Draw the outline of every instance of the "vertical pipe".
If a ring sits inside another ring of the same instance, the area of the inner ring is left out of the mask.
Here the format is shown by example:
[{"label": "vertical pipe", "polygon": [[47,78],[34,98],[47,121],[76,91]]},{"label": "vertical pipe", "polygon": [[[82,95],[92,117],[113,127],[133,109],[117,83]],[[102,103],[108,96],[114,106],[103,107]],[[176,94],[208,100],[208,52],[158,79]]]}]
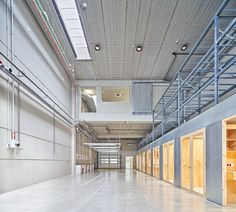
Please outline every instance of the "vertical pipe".
[{"label": "vertical pipe", "polygon": [[[8,145],[10,145],[10,78],[11,77],[7,76],[7,135]],[[6,0],[6,54],[8,55],[6,55],[9,60],[9,20],[8,22],[9,18],[9,9],[8,4],[9,4],[8,0]],[[9,66],[9,62],[7,60],[7,67]]]},{"label": "vertical pipe", "polygon": [[164,129],[165,131],[164,126],[165,116],[164,105],[165,107],[164,100],[164,95],[162,98],[162,135],[164,135]]},{"label": "vertical pipe", "polygon": [[21,102],[20,95],[20,91],[19,87],[20,87],[18,83],[17,92],[17,129],[18,133],[17,136],[17,140],[19,143],[20,146],[20,139],[21,141],[20,136],[20,117],[21,119],[20,114]]},{"label": "vertical pipe", "polygon": [[[76,173],[76,125],[74,122],[71,131],[71,163],[71,171],[72,175],[75,175]],[[76,88],[74,83],[72,83],[71,88],[72,93],[71,96],[71,116],[74,118],[72,119],[76,119]]]},{"label": "vertical pipe", "polygon": [[153,142],[155,138],[154,137],[154,127],[155,129],[154,120],[154,115],[155,117],[154,113],[154,109],[152,112],[152,133],[151,131],[152,135],[152,140]]},{"label": "vertical pipe", "polygon": [[153,148],[151,148],[151,161],[150,159],[151,163],[151,173],[150,173],[152,177],[153,175]]},{"label": "vertical pipe", "polygon": [[180,126],[181,118],[180,119],[181,116],[180,111],[181,113],[180,109],[181,103],[181,92],[180,88],[181,84],[180,79],[180,73],[178,73],[178,95],[177,102],[178,100],[177,111],[178,111],[177,114],[177,125]]},{"label": "vertical pipe", "polygon": [[[12,92],[12,120],[11,127],[12,135],[11,139],[15,139],[15,84],[13,80],[11,88]],[[14,25],[13,27],[14,21],[14,15],[13,0],[11,0],[10,3],[11,19],[11,37],[10,35],[11,39],[10,38],[11,46],[11,62],[13,62],[13,53],[14,43],[13,39],[14,33]],[[12,69],[12,64],[11,67]]]},{"label": "vertical pipe", "polygon": [[[55,112],[53,112],[53,154],[57,153],[56,152],[55,147],[55,139],[56,141],[55,134],[56,127],[55,124],[56,126],[56,121]],[[54,110],[55,108],[55,103],[54,105]]]},{"label": "vertical pipe", "polygon": [[[201,93],[199,93],[198,96],[198,114],[202,113],[201,112]],[[200,78],[201,76],[201,72],[199,72],[198,77],[199,75],[199,79],[198,88],[202,87],[201,86]]]},{"label": "vertical pipe", "polygon": [[[9,53],[9,48],[8,50],[9,46],[8,44],[9,42],[8,35],[9,31],[8,27],[9,29],[8,23],[9,25],[8,20],[8,15],[9,17],[8,11],[9,13],[8,9],[9,11],[8,6],[8,0],[6,0],[6,55],[8,59]],[[9,64],[8,63],[10,62],[7,61],[7,68]]]},{"label": "vertical pipe", "polygon": [[[183,122],[184,122],[185,112],[185,105],[182,109],[181,114],[183,118]],[[186,101],[185,100],[185,90],[184,88],[181,95],[182,96],[181,99],[182,97],[182,102]]]},{"label": "vertical pipe", "polygon": [[217,40],[218,42],[219,32],[219,16],[216,15],[214,18],[214,96],[215,104],[218,104],[219,100],[219,94],[218,85],[219,87],[218,80],[219,80],[218,77],[219,62],[218,45]]}]

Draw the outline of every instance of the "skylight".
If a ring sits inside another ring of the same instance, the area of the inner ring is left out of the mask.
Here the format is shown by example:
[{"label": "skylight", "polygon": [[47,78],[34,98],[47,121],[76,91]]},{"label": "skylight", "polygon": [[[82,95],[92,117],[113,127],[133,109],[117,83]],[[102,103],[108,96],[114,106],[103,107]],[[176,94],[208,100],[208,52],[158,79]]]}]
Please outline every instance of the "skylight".
[{"label": "skylight", "polygon": [[76,5],[75,0],[55,0],[58,9],[65,26],[68,35],[70,39],[72,44],[78,60],[86,60],[91,59],[88,48],[84,33],[81,22],[80,18]]}]

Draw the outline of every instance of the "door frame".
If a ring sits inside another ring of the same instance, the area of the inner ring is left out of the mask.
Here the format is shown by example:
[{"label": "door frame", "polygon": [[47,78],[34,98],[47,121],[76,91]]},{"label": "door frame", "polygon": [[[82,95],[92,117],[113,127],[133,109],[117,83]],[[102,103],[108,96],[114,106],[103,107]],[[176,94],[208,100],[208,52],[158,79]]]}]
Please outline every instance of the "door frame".
[{"label": "door frame", "polygon": [[223,184],[222,193],[222,205],[224,206],[228,206],[227,201],[227,170],[226,166],[227,160],[227,121],[232,120],[230,119],[236,118],[236,115],[232,115],[234,116],[231,116],[222,120],[222,186]]},{"label": "door frame", "polygon": [[[160,146],[155,146],[154,148],[153,146],[153,150],[152,148],[153,152],[152,157],[153,165],[152,169],[153,177],[158,177],[156,178],[160,179]],[[159,165],[158,176],[154,176],[154,150],[157,150],[158,152],[158,157]]]},{"label": "door frame", "polygon": [[[125,162],[126,166],[125,164],[125,169],[130,169],[130,170],[134,169],[134,157],[132,156],[125,156],[125,159],[126,163]],[[126,164],[127,165],[127,159],[130,158],[131,159],[132,158],[131,168],[127,168]]]},{"label": "door frame", "polygon": [[[180,164],[180,170],[181,188],[184,189],[185,189],[194,193],[204,196],[206,195],[206,128],[202,128],[198,130],[197,130],[180,137],[180,163],[182,163],[182,140],[186,138],[190,138],[190,161],[191,165],[190,174],[190,189],[183,187],[182,186],[182,164]],[[193,155],[191,154],[193,151],[193,143],[192,139],[194,135],[200,134],[201,132],[203,135],[203,194],[194,191],[193,186],[193,168],[192,170],[193,162]]]},{"label": "door frame", "polygon": [[[163,149],[164,145],[168,145],[167,152],[167,180],[163,179],[163,175],[162,177],[163,181],[167,182],[171,184],[175,184],[174,183],[175,180],[172,181],[174,182],[170,182],[169,179],[169,145],[172,144],[173,144],[173,149],[174,147],[173,154],[174,154],[173,157],[174,175],[174,180],[175,178],[175,148],[174,144],[175,140],[173,140],[175,139],[171,140],[162,144],[162,151],[163,153]],[[163,157],[164,159],[164,154],[162,154],[162,167],[164,167],[164,162]]]},{"label": "door frame", "polygon": [[[151,166],[152,160],[152,151],[153,150],[149,149],[147,150],[146,151],[146,173],[150,175],[151,175],[152,169],[152,164]],[[149,166],[150,164],[150,173],[148,173]],[[150,154],[150,159],[149,157]]]}]

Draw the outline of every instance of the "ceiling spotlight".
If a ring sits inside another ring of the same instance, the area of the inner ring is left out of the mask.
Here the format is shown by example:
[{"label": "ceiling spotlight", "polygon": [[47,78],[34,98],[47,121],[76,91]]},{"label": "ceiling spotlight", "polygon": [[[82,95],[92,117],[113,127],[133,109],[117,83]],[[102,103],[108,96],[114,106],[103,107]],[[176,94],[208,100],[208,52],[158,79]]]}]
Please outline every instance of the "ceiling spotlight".
[{"label": "ceiling spotlight", "polygon": [[95,50],[98,51],[100,51],[101,48],[99,44],[96,44],[95,46]]},{"label": "ceiling spotlight", "polygon": [[80,7],[81,5],[81,9],[86,10],[87,6],[87,3],[85,2],[81,2]]},{"label": "ceiling spotlight", "polygon": [[184,44],[183,46],[182,44],[181,51],[183,51],[187,50],[188,45],[187,44]]},{"label": "ceiling spotlight", "polygon": [[116,92],[115,97],[121,97],[121,93],[117,93]]},{"label": "ceiling spotlight", "polygon": [[140,44],[139,46],[136,46],[136,50],[137,52],[141,52],[143,48]]}]

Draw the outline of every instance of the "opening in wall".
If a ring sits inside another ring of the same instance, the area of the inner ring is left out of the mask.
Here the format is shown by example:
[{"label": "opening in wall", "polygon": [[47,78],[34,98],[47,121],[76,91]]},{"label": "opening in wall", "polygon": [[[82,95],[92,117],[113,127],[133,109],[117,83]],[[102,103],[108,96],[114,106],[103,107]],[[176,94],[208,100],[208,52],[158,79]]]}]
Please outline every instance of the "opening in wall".
[{"label": "opening in wall", "polygon": [[223,174],[224,184],[223,195],[223,199],[224,205],[235,205],[236,203],[236,116],[233,117],[223,121],[223,127]]},{"label": "opening in wall", "polygon": [[142,152],[141,155],[142,160],[141,167],[141,171],[146,173],[146,152]]},{"label": "opening in wall", "polygon": [[146,162],[147,160],[147,174],[150,174],[151,176],[151,150],[147,150],[146,157],[147,157]]},{"label": "opening in wall", "polygon": [[174,183],[174,141],[171,141],[164,144],[163,145],[163,180],[168,181],[166,182]]},{"label": "opening in wall", "polygon": [[205,186],[205,130],[203,129],[198,131],[197,131],[182,137],[181,140],[181,185],[182,187],[193,191],[202,194],[204,194]]},{"label": "opening in wall", "polygon": [[96,87],[81,87],[81,104],[80,111],[86,113],[96,113],[97,111],[97,100]]},{"label": "opening in wall", "polygon": [[153,176],[160,178],[159,177],[159,160],[160,162],[159,154],[160,156],[159,151],[159,147],[155,147],[153,150]]}]

